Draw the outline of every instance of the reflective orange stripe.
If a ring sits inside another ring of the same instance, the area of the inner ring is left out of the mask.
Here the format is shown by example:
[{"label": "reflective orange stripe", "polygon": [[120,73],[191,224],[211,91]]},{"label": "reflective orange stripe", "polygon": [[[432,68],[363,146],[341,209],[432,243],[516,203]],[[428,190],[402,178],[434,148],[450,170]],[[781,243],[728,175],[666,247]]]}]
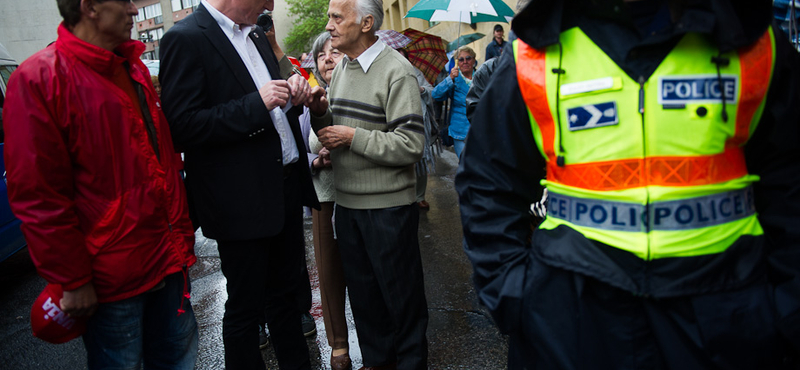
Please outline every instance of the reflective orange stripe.
[{"label": "reflective orange stripe", "polygon": [[546,92],[545,49],[535,49],[518,39],[518,53],[516,62],[518,71],[526,71],[522,73],[517,73],[521,93],[526,104],[542,134],[543,149],[549,161],[555,163],[554,143],[555,139],[555,124],[550,110]]},{"label": "reflective orange stripe", "polygon": [[768,29],[757,42],[745,48],[739,52],[741,81],[740,98],[738,105],[735,135],[727,141],[726,146],[741,146],[749,139],[750,127],[753,117],[766,93],[770,83],[773,54],[770,32]]},{"label": "reflective orange stripe", "polygon": [[686,157],[672,156],[640,158],[566,165],[560,168],[553,162],[548,162],[547,171],[548,181],[589,190],[605,191],[629,189],[651,185],[658,186],[696,186],[720,183],[747,175],[747,170],[742,150],[738,148],[728,148],[722,153],[715,155]]}]

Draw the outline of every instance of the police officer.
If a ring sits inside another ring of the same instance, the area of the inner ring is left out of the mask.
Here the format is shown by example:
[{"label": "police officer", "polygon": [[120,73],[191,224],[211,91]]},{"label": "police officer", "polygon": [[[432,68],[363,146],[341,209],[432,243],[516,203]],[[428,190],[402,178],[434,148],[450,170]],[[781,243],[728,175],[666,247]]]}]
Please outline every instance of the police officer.
[{"label": "police officer", "polygon": [[[771,2],[722,0],[672,1],[573,0],[565,1],[534,0],[516,16],[511,28],[518,37],[503,54],[476,111],[456,180],[460,201],[467,254],[473,263],[480,300],[489,308],[502,332],[510,334],[509,369],[707,369],[712,368],[777,369],[795,366],[791,354],[800,349],[800,153],[797,147],[800,117],[800,57],[771,22]],[[529,225],[528,206],[539,198],[544,186],[549,192],[548,215],[533,233]]]}]

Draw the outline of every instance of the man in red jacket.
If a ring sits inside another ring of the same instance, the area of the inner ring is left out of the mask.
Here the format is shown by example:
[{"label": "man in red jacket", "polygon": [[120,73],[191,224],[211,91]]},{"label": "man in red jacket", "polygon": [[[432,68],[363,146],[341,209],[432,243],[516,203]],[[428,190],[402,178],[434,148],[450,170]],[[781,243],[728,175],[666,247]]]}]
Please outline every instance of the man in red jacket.
[{"label": "man in red jacket", "polygon": [[179,156],[175,153],[169,129],[145,66],[138,60],[145,47],[141,42],[130,40],[132,18],[138,11],[129,1],[59,0],[57,5],[64,20],[58,29],[58,41],[26,60],[10,78],[4,112],[5,153],[11,209],[19,219],[38,273],[52,284],[63,285],[64,296],[60,303],[64,312],[74,317],[89,317],[83,340],[87,351],[89,368],[134,368],[144,363],[145,368],[193,369],[196,360],[197,326],[190,303],[187,268],[195,262],[193,230],[188,215],[185,191],[178,174]]}]

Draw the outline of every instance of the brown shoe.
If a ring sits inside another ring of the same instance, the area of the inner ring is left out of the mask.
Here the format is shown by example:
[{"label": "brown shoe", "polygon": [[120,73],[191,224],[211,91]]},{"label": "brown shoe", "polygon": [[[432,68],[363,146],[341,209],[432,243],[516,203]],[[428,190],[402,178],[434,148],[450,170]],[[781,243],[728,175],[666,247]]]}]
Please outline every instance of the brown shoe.
[{"label": "brown shoe", "polygon": [[352,368],[351,357],[346,353],[338,356],[331,356],[330,363],[332,370],[351,370]]},{"label": "brown shoe", "polygon": [[428,202],[424,200],[423,200],[419,202],[418,201],[418,205],[420,209],[426,210],[430,208],[430,206]]}]

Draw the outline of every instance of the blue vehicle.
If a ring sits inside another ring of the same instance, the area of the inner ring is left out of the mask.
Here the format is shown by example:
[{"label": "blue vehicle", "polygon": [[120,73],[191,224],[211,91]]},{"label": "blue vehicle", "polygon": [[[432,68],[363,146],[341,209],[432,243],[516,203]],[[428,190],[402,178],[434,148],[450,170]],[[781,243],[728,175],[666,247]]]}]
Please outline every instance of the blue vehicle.
[{"label": "blue vehicle", "polygon": [[[5,167],[2,156],[0,155],[0,169],[3,175],[3,181],[0,185],[0,263],[27,245],[20,229],[21,222],[11,212],[8,200]],[[5,97],[7,83],[12,72],[17,68],[18,64],[10,55],[3,45],[0,43],[0,128],[2,124],[2,107]],[[4,136],[1,128],[0,131],[0,154],[4,146]]]}]

